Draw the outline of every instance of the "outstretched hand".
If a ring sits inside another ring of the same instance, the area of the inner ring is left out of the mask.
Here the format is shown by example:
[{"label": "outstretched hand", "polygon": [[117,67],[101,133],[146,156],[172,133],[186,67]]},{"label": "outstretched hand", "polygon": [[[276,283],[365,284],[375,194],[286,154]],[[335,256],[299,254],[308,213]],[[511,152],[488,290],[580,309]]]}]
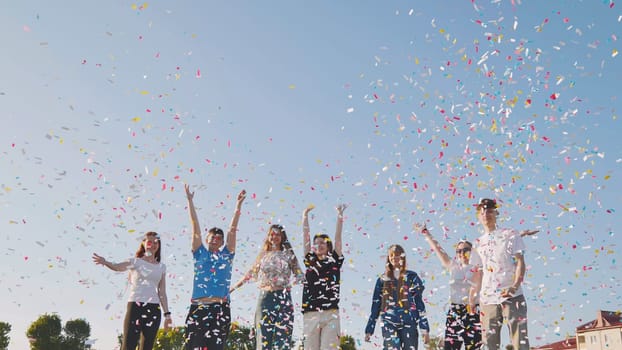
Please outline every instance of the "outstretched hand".
[{"label": "outstretched hand", "polygon": [[246,191],[244,189],[238,194],[237,199],[237,201],[240,205],[245,200],[246,196]]},{"label": "outstretched hand", "polygon": [[336,208],[336,209],[338,213],[338,215],[343,215],[343,213],[347,207],[347,205],[345,204],[339,204]]},{"label": "outstretched hand", "polygon": [[307,216],[309,212],[313,210],[316,207],[312,204],[310,204],[304,209],[303,214],[305,216]]},{"label": "outstretched hand", "polygon": [[188,200],[192,200],[194,195],[194,192],[191,192],[188,184],[184,184],[185,192]]},{"label": "outstretched hand", "polygon": [[104,265],[105,267],[106,260],[104,257],[97,255],[99,254],[93,253],[92,258],[93,262],[97,264],[98,265]]},{"label": "outstretched hand", "polygon": [[521,237],[523,237],[533,235],[539,232],[539,230],[525,230],[521,232]]},{"label": "outstretched hand", "polygon": [[415,223],[413,225],[413,231],[424,234],[428,234],[429,232],[426,225],[425,224]]}]

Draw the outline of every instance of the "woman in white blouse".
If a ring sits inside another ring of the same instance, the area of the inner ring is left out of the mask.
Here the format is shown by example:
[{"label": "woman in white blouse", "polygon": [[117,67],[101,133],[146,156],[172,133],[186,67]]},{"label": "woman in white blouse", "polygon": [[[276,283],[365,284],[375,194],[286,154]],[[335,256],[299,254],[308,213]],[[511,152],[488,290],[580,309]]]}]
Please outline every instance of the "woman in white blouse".
[{"label": "woman in white blouse", "polygon": [[135,350],[140,340],[140,350],[152,350],[161,320],[163,309],[165,318],[164,329],[168,330],[172,324],[167,300],[165,279],[166,271],[166,266],[160,262],[161,254],[161,242],[156,232],[147,232],[134,257],[120,263],[113,263],[94,253],[92,258],[96,264],[105,266],[114,271],[129,271],[130,294],[128,298],[127,309],[124,322],[122,344],[121,350]]},{"label": "woman in white blouse", "polygon": [[285,231],[281,225],[272,225],[254,264],[240,281],[233,287],[232,291],[238,288],[251,279],[257,281],[260,289],[255,317],[256,342],[256,349],[292,349],[292,336],[294,321],[294,310],[290,290],[291,286],[290,277],[294,275],[293,283],[300,283],[303,278],[303,274]]}]

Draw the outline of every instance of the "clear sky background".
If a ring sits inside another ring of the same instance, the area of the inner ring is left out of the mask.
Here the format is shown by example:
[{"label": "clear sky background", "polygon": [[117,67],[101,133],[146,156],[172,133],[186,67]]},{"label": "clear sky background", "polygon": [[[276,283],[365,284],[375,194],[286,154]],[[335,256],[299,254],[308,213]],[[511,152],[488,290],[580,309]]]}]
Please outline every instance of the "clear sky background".
[{"label": "clear sky background", "polygon": [[[133,255],[144,232],[155,229],[163,238],[163,260],[168,266],[168,294],[175,325],[182,325],[188,308],[192,282],[189,223],[182,183],[192,184],[202,228],[227,227],[240,189],[249,191],[240,222],[234,280],[251,265],[270,223],[284,224],[298,254],[302,258],[301,210],[314,203],[311,231],[334,234],[336,204],[347,203],[341,309],[343,331],[355,337],[361,350],[374,347],[362,341],[375,278],[382,272],[387,246],[396,242],[406,247],[409,267],[423,276],[432,335],[442,335],[448,296],[448,277],[424,240],[411,232],[412,223],[424,221],[448,251],[461,238],[474,240],[479,234],[473,206],[482,196],[498,199],[504,226],[541,231],[527,240],[525,293],[528,301],[530,340],[536,346],[574,335],[574,328],[595,318],[597,310],[621,310],[619,210],[622,159],[619,88],[622,72],[619,55],[622,11],[615,1],[449,1],[186,1],[164,2],[18,1],[0,0],[0,141],[0,320],[12,324],[10,349],[27,349],[26,327],[43,313],[58,313],[63,321],[84,317],[90,324],[96,349],[115,349],[127,299],[127,277],[91,263],[93,251],[117,262]],[[255,311],[256,286],[249,283],[232,296],[232,317],[247,325]],[[297,336],[301,331],[300,287],[295,287]],[[378,329],[373,342],[381,342]]]}]

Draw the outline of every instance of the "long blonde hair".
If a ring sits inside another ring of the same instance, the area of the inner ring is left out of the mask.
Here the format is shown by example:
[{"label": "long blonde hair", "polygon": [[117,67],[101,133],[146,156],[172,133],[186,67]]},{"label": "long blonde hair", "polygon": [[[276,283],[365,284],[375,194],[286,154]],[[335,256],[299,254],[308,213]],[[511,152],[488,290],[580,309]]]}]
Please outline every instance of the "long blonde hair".
[{"label": "long blonde hair", "polygon": [[[385,267],[385,274],[386,278],[383,282],[382,297],[382,311],[386,308],[388,303],[392,302],[394,305],[397,304],[402,307],[409,308],[408,287],[403,283],[406,279],[406,274],[402,272],[397,280],[394,271],[396,267],[391,263],[390,254],[399,254],[401,262],[400,270],[404,272],[406,269],[406,260],[405,251],[403,247],[397,244],[395,244],[389,247]],[[394,296],[396,288],[398,292],[398,300],[394,300]]]},{"label": "long blonde hair", "polygon": [[272,231],[278,231],[281,235],[281,242],[279,246],[276,250],[288,252],[290,256],[290,265],[292,272],[296,275],[302,274],[302,270],[300,267],[298,260],[292,247],[289,241],[285,230],[282,225],[274,224],[269,227],[269,228],[266,236],[262,245],[262,248],[256,259],[255,264],[255,269],[258,269],[261,260],[266,253],[274,249],[270,243],[270,235]]}]

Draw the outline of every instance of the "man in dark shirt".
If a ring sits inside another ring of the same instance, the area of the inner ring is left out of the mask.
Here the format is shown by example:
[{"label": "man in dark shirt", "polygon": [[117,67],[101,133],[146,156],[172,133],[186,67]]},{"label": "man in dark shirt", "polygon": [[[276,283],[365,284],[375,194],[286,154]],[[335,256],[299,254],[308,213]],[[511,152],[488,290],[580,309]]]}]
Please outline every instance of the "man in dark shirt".
[{"label": "man in dark shirt", "polygon": [[340,343],[339,295],[340,291],[340,270],[344,261],[344,257],[342,253],[342,238],[343,215],[346,205],[342,204],[336,207],[338,213],[334,244],[326,234],[318,234],[314,236],[312,250],[311,246],[308,213],[315,207],[309,206],[303,211],[303,232],[305,257],[304,262],[306,268],[302,302],[304,348],[310,350],[339,349]]}]

